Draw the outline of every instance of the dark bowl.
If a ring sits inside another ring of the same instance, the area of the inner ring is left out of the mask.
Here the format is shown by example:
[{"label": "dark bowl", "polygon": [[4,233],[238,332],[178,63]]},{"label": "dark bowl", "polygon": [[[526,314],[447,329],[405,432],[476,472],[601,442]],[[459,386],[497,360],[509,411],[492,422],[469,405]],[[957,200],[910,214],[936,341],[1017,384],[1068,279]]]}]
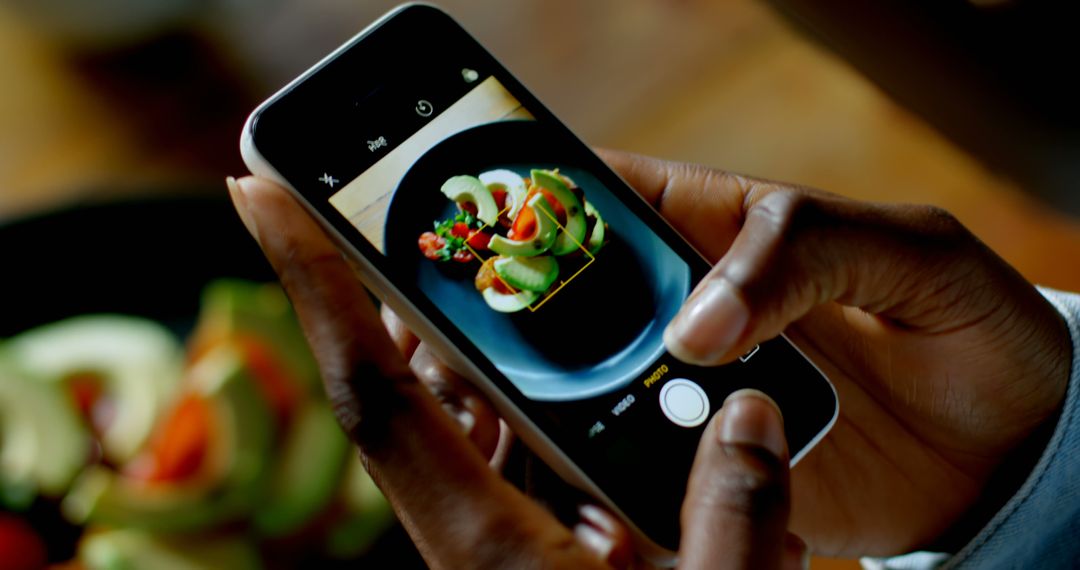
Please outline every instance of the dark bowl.
[{"label": "dark bowl", "polygon": [[226,199],[209,197],[168,197],[143,200],[86,205],[18,221],[0,226],[0,248],[4,250],[3,277],[0,281],[0,297],[7,306],[0,324],[0,337],[6,337],[36,326],[79,314],[111,312],[143,316],[172,325],[190,324],[198,310],[202,288],[215,278],[232,277],[263,281],[275,280],[274,274]]},{"label": "dark bowl", "polygon": [[[120,313],[145,317],[162,322],[184,337],[194,323],[203,288],[213,280],[230,277],[259,281],[274,281],[276,277],[252,238],[248,235],[222,189],[218,197],[176,196],[107,203],[87,204],[0,225],[0,249],[3,253],[0,289],[4,309],[0,324],[0,338],[8,337],[30,328],[72,316],[90,313]],[[50,558],[54,563],[70,558],[81,530],[63,521],[54,502],[40,498],[23,516],[48,542]],[[394,528],[363,558],[378,567],[423,568],[421,561],[402,529]],[[345,562],[300,559],[324,567],[345,567]]]}]

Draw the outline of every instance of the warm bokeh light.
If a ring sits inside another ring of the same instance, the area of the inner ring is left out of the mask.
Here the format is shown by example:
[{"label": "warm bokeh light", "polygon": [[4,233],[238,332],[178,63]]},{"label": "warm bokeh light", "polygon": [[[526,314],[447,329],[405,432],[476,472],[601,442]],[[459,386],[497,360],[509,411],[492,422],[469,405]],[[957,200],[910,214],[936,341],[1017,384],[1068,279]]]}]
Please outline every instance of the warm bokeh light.
[{"label": "warm bokeh light", "polygon": [[[1063,289],[1080,290],[1080,224],[979,160],[914,113],[903,108],[851,66],[797,32],[767,5],[756,1],[548,0],[444,0],[441,4],[477,36],[587,142],[804,184],[863,199],[943,205],[1032,281]],[[0,223],[88,201],[151,195],[224,195],[224,176],[244,173],[236,143],[245,114],[278,87],[396,3],[391,1],[307,0],[176,2],[161,2],[167,9],[130,14],[127,20],[80,31],[23,1],[0,5],[0,67],[7,77],[0,95]],[[815,568],[853,568],[855,562],[815,560]],[[998,0],[971,0],[971,4],[995,10],[1009,3]],[[113,7],[146,2],[113,0]],[[51,0],[48,7],[79,3]]]}]

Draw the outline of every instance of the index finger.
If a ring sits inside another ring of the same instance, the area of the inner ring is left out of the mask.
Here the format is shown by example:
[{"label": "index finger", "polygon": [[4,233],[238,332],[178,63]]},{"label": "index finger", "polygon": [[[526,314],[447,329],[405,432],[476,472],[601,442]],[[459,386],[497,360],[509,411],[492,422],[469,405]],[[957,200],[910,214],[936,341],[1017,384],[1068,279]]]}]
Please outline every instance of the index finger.
[{"label": "index finger", "polygon": [[749,201],[762,192],[773,189],[774,183],[709,168],[697,164],[667,161],[636,154],[606,149],[596,149],[597,154],[626,181],[711,262],[715,262],[727,251],[742,224]]},{"label": "index finger", "polygon": [[550,515],[492,472],[484,458],[443,411],[432,395],[418,382],[380,322],[378,311],[342,256],[320,227],[285,190],[266,180],[249,177],[230,185],[239,212],[276,270],[296,310],[320,366],[325,387],[340,423],[360,449],[364,462],[429,563],[451,567],[484,566],[486,558],[505,559],[507,544],[521,556],[540,549],[557,554],[575,555],[573,536]]}]

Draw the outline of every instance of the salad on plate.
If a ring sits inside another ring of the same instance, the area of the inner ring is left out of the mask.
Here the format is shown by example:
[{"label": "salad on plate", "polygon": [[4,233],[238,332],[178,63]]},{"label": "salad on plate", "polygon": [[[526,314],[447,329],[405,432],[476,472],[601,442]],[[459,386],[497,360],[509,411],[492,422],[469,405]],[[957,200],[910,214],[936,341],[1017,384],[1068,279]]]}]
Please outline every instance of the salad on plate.
[{"label": "salad on plate", "polygon": [[527,309],[535,311],[591,263],[610,237],[610,231],[597,209],[585,199],[583,190],[572,180],[557,170],[532,169],[527,178],[507,168],[482,172],[478,176],[460,175],[451,177],[441,186],[441,193],[457,205],[457,212],[446,220],[435,220],[433,230],[422,233],[418,240],[419,249],[426,259],[443,264],[478,264],[474,279],[476,288],[491,309],[504,313],[514,313]]}]

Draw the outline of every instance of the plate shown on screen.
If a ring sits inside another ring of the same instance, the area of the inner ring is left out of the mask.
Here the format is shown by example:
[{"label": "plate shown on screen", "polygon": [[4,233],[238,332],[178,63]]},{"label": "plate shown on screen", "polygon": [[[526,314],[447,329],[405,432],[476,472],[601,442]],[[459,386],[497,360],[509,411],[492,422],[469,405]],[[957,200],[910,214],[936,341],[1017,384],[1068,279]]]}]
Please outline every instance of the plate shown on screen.
[{"label": "plate shown on screen", "polygon": [[[386,254],[397,275],[412,280],[527,397],[539,400],[578,400],[597,396],[625,386],[663,353],[662,331],[689,293],[689,267],[595,177],[583,168],[574,150],[561,147],[543,126],[533,121],[505,121],[478,126],[446,138],[421,157],[402,178],[387,209],[384,239]],[[506,314],[490,309],[472,283],[480,263],[459,267],[426,260],[419,251],[416,240],[436,222],[455,214],[457,207],[439,191],[443,183],[452,176],[466,174],[474,176],[492,169],[509,169],[527,178],[531,169],[557,169],[577,183],[608,225],[608,242],[596,255],[596,260],[537,310]]]}]

